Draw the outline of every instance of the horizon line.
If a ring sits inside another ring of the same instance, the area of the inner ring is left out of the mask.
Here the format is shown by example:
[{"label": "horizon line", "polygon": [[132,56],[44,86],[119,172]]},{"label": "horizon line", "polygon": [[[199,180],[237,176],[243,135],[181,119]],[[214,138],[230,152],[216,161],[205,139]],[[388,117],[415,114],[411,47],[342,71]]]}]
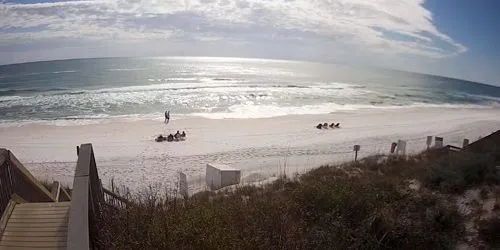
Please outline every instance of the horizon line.
[{"label": "horizon line", "polygon": [[398,72],[423,75],[426,76],[443,78],[447,79],[456,80],[462,81],[474,84],[479,84],[494,87],[500,88],[500,85],[495,85],[491,83],[482,82],[478,81],[459,78],[445,75],[439,75],[435,74],[389,68],[379,67],[375,66],[359,65],[353,65],[348,63],[344,63],[325,61],[317,61],[302,59],[284,59],[274,58],[252,57],[224,56],[108,56],[106,57],[89,57],[67,58],[56,59],[42,60],[19,62],[6,64],[0,64],[0,68],[7,66],[19,65],[35,63],[51,62],[64,61],[79,60],[106,59],[131,59],[146,58],[157,59],[166,58],[164,59],[173,58],[222,58],[246,60],[266,60],[270,61],[291,62],[301,62],[314,63],[326,65],[337,65],[351,67],[368,68],[380,70],[394,71]]}]

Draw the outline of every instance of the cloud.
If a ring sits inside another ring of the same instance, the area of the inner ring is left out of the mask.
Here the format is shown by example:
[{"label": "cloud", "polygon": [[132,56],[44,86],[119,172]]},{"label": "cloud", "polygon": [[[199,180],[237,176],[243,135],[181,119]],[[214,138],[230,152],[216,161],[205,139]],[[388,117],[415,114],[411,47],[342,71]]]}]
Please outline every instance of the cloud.
[{"label": "cloud", "polygon": [[334,49],[349,47],[350,49],[378,55],[412,55],[436,59],[453,56],[466,52],[467,48],[439,30],[433,23],[432,13],[423,7],[423,0],[274,0],[105,0],[83,0],[79,1],[51,2],[26,4],[4,2],[0,4],[0,46],[24,43],[54,42],[76,40],[82,41],[131,42],[129,43],[154,41],[177,42],[204,42],[213,43],[222,40],[237,43],[246,42],[259,44],[275,42],[290,42],[307,45],[317,43],[319,47]]}]

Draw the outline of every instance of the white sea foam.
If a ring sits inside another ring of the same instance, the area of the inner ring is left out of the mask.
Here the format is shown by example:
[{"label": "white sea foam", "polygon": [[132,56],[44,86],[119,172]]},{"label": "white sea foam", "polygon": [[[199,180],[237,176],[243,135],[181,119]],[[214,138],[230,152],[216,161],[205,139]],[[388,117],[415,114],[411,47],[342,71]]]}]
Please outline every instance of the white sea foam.
[{"label": "white sea foam", "polygon": [[376,110],[385,109],[423,108],[437,108],[460,109],[492,109],[493,107],[477,105],[429,104],[423,103],[416,103],[409,105],[402,105],[398,106],[390,105],[366,105],[344,104],[327,103],[315,105],[292,106],[262,105],[256,105],[251,102],[248,103],[229,107],[228,112],[200,113],[193,113],[189,115],[212,119],[238,119],[261,118],[265,118],[292,115],[304,115],[327,114],[339,112],[346,112],[359,110],[378,109]]},{"label": "white sea foam", "polygon": [[106,71],[142,71],[147,69],[145,68],[109,68],[111,69],[106,69]]},{"label": "white sea foam", "polygon": [[13,101],[15,101],[28,98],[30,97],[16,96],[0,96],[0,102]]},{"label": "white sea foam", "polygon": [[70,73],[75,73],[78,71],[72,70],[67,70],[65,71],[57,71],[51,72],[49,73],[55,74]]}]

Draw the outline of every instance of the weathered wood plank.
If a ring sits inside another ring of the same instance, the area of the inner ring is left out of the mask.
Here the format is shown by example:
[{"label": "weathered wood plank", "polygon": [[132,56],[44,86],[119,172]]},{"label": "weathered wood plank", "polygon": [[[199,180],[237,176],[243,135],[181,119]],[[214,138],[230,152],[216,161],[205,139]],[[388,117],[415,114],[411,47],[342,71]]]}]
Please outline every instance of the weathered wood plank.
[{"label": "weathered wood plank", "polygon": [[69,210],[64,210],[60,209],[62,210],[47,210],[49,211],[43,210],[32,210],[16,211],[11,214],[10,218],[25,217],[29,218],[30,217],[34,217],[38,218],[43,217],[50,217],[61,216],[67,214],[69,214]]},{"label": "weathered wood plank", "polygon": [[28,203],[19,204],[15,207],[18,209],[31,208],[41,208],[60,207],[69,207],[71,204],[71,202],[39,202],[41,203],[35,202],[32,202]]},{"label": "weathered wood plank", "polygon": [[37,242],[57,242],[66,241],[66,236],[13,236],[7,235],[2,237],[2,241],[18,241]]},{"label": "weathered wood plank", "polygon": [[50,191],[53,197],[54,197],[56,201],[59,201],[60,187],[60,186],[59,182],[56,181],[55,180],[51,186],[51,190]]},{"label": "weathered wood plank", "polygon": [[9,224],[14,223],[14,224],[19,223],[64,223],[68,223],[68,216],[64,216],[66,217],[45,218],[13,218],[9,219]]},{"label": "weathered wood plank", "polygon": [[13,152],[9,151],[9,159],[11,163],[15,166],[23,176],[25,181],[34,186],[39,192],[40,197],[39,201],[56,201],[55,199],[49,191],[31,174],[20,162],[12,153]]},{"label": "weathered wood plank", "polygon": [[[90,249],[89,234],[89,221],[88,217],[89,211],[89,183],[88,176],[83,176],[77,177],[75,176],[73,184],[72,199],[70,211],[70,216],[68,226],[68,249],[73,249],[78,250],[83,249],[87,250]],[[85,149],[85,147],[82,147],[79,155],[82,156],[82,149]],[[77,168],[78,170],[80,163],[80,157],[79,158]]]},{"label": "weathered wood plank", "polygon": [[68,228],[63,226],[59,227],[39,227],[35,228],[23,227],[12,227],[5,230],[5,232],[59,232],[63,231],[67,232],[68,230]]},{"label": "weathered wood plank", "polygon": [[52,250],[57,249],[66,250],[66,247],[56,247],[58,248],[50,247],[18,247],[4,246],[0,246],[0,250]]},{"label": "weathered wood plank", "polygon": [[67,227],[68,224],[66,220],[65,222],[56,222],[36,223],[29,223],[9,222],[6,229],[7,230],[8,230],[12,228],[24,228],[33,227],[31,228],[40,227],[46,228],[55,227]]},{"label": "weathered wood plank", "polygon": [[20,196],[15,193],[12,193],[11,196],[11,200],[12,200],[17,203],[19,204],[26,203],[26,200],[24,199]]},{"label": "weathered wood plank", "polygon": [[5,241],[3,239],[0,243],[0,246],[22,247],[66,247],[66,241],[56,241],[48,242],[40,241],[36,242],[20,241]]},{"label": "weathered wood plank", "polygon": [[64,212],[62,213],[55,213],[57,214],[51,213],[46,213],[36,214],[38,213],[32,214],[18,214],[20,213],[12,214],[10,217],[10,219],[41,219],[60,218],[64,217],[68,218],[69,216],[69,212]]},{"label": "weathered wood plank", "polygon": [[10,200],[5,210],[4,211],[0,220],[0,237],[2,236],[7,226],[8,221],[15,207],[16,203],[12,200]]},{"label": "weathered wood plank", "polygon": [[63,231],[51,231],[47,232],[33,231],[17,231],[11,232],[13,231],[8,231],[4,232],[4,236],[28,237],[67,237],[67,230]]},{"label": "weathered wood plank", "polygon": [[62,187],[61,186],[59,197],[59,201],[62,202],[67,201],[71,201],[71,197],[66,190]]},{"label": "weathered wood plank", "polygon": [[13,212],[13,214],[23,214],[27,213],[34,214],[42,213],[44,212],[57,214],[58,213],[69,211],[69,209],[67,208],[59,207],[51,207],[49,208],[24,208]]}]

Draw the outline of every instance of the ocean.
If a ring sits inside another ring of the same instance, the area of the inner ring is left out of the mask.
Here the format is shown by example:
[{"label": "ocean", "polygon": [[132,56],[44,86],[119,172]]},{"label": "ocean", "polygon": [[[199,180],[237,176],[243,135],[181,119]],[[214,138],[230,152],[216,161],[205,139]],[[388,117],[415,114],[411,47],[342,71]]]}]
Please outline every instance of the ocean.
[{"label": "ocean", "polygon": [[430,75],[378,69],[356,68],[345,66],[307,62],[254,59],[226,58],[199,58],[170,57],[166,58],[119,58],[81,59],[38,62],[0,66],[0,124],[20,124],[30,122],[75,121],[83,122],[125,117],[136,118],[162,118],[165,110],[170,110],[172,117],[196,116],[213,119],[232,118],[254,118],[309,114],[322,114],[370,109],[392,109],[404,107],[492,108],[500,107],[500,87]]}]

